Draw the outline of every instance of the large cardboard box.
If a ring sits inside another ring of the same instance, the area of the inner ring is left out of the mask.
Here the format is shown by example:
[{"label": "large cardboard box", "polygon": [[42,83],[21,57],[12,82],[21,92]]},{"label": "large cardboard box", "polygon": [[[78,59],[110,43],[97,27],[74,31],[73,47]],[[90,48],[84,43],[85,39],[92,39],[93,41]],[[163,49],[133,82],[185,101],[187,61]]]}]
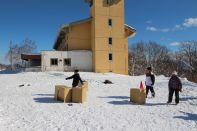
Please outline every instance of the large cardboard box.
[{"label": "large cardboard box", "polygon": [[55,88],[55,98],[56,100],[60,100],[64,102],[72,102],[72,88],[66,87],[68,86],[60,85],[56,85]]},{"label": "large cardboard box", "polygon": [[146,94],[144,90],[142,92],[140,89],[136,88],[131,88],[130,91],[130,101],[138,104],[145,104],[146,102]]},{"label": "large cardboard box", "polygon": [[78,88],[73,88],[72,91],[72,102],[77,103],[82,103],[86,101],[86,94],[87,90],[85,88],[81,87],[76,87]]},{"label": "large cardboard box", "polygon": [[86,81],[84,81],[82,87],[83,88],[87,89],[85,90],[88,91],[88,82]]}]

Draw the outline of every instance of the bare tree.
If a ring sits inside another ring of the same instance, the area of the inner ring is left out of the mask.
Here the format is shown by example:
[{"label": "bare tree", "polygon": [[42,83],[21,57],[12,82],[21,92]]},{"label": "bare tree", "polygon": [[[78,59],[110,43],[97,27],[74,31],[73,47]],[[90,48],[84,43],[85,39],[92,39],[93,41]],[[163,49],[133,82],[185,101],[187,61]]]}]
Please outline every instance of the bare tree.
[{"label": "bare tree", "polygon": [[167,47],[152,41],[148,41],[150,42],[146,43],[145,50],[146,48],[145,52],[147,64],[147,66],[151,66],[154,70],[155,73],[158,74],[164,74],[166,73],[166,69],[169,65],[168,64],[169,58],[170,60],[169,55],[169,49],[168,51]]},{"label": "bare tree", "polygon": [[148,42],[138,42],[129,47],[129,67],[130,75],[141,75],[145,72],[143,70],[148,66],[152,66],[153,70],[156,75],[161,75],[170,76],[171,74],[174,70],[178,71],[181,77],[187,77],[189,80],[197,82],[197,41],[192,41],[182,42],[180,47],[178,51],[174,52],[175,51],[170,51],[166,46],[152,41]]},{"label": "bare tree", "polygon": [[196,46],[197,42],[195,41],[188,41],[186,42],[182,42],[180,48],[180,52],[181,52],[183,56],[182,61],[185,65],[188,69],[189,67],[190,72],[192,72],[192,71],[197,69],[195,67],[197,55],[197,44]]},{"label": "bare tree", "polygon": [[35,41],[29,39],[25,39],[21,44],[21,46],[19,48],[19,52],[22,53],[31,53],[35,52],[37,47],[35,43]]},{"label": "bare tree", "polygon": [[17,65],[21,63],[21,54],[26,53],[31,53],[35,52],[37,47],[36,46],[35,42],[29,39],[25,39],[21,44],[10,44],[10,48],[6,56],[6,58],[10,60],[11,66],[13,65],[14,67],[11,68],[14,68],[15,66],[16,65]]},{"label": "bare tree", "polygon": [[194,61],[197,61],[197,41],[193,41],[193,53]]},{"label": "bare tree", "polygon": [[131,75],[141,75],[145,72],[142,72],[142,68],[143,70],[146,66],[146,62],[145,49],[145,43],[141,41],[142,42],[139,42],[130,46],[129,51],[129,71]]},{"label": "bare tree", "polygon": [[183,64],[182,72],[186,75],[185,76],[189,78],[190,80],[197,81],[197,41],[185,41],[187,42],[182,42],[180,47],[180,51],[183,56],[181,61]]},{"label": "bare tree", "polygon": [[13,66],[16,62],[17,64],[17,62],[20,58],[18,53],[19,47],[17,44],[10,44],[10,48],[6,56],[6,59],[9,59],[11,65],[11,69],[13,69]]}]

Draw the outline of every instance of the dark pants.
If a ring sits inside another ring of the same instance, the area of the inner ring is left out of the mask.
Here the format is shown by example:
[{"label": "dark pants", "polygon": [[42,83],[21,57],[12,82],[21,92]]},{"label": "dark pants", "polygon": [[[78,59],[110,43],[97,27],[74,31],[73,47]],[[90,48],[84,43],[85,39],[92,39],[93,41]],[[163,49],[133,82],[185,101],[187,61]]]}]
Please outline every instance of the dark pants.
[{"label": "dark pants", "polygon": [[149,86],[146,86],[146,96],[148,96],[149,90],[150,90],[153,97],[155,96],[155,92],[153,87]]},{"label": "dark pants", "polygon": [[179,90],[175,89],[169,89],[169,93],[168,100],[169,103],[172,102],[174,91],[175,93],[175,101],[178,105],[179,101]]}]

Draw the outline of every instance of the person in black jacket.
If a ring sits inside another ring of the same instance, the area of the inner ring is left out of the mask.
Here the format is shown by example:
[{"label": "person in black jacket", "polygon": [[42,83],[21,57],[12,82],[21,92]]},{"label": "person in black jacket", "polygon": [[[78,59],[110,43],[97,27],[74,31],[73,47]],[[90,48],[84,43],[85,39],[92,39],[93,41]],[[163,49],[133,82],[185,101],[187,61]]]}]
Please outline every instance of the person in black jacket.
[{"label": "person in black jacket", "polygon": [[146,79],[145,83],[146,87],[146,99],[147,97],[150,89],[152,96],[153,97],[155,97],[155,92],[153,87],[155,83],[155,77],[153,73],[152,72],[152,68],[150,67],[149,66],[146,70]]},{"label": "person in black jacket", "polygon": [[77,87],[80,81],[83,86],[83,81],[82,81],[80,76],[78,72],[80,71],[76,70],[75,69],[74,73],[75,74],[70,77],[66,78],[66,80],[73,79],[72,87]]},{"label": "person in black jacket", "polygon": [[175,91],[175,103],[178,104],[179,102],[179,91],[182,92],[182,85],[181,81],[177,75],[177,72],[175,71],[173,72],[168,84],[169,91],[168,102],[166,103],[171,103],[172,101],[173,95]]}]

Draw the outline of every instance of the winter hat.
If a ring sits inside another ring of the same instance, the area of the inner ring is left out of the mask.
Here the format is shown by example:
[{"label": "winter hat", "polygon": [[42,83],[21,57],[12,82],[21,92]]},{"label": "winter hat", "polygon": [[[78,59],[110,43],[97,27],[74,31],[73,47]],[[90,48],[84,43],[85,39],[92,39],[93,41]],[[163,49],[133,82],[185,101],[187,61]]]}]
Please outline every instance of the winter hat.
[{"label": "winter hat", "polygon": [[173,70],[172,75],[178,75],[178,74],[175,70],[174,72]]},{"label": "winter hat", "polygon": [[147,67],[147,71],[148,70],[152,71],[152,68],[151,67]]},{"label": "winter hat", "polygon": [[80,71],[77,69],[75,69],[74,72],[77,73]]}]

